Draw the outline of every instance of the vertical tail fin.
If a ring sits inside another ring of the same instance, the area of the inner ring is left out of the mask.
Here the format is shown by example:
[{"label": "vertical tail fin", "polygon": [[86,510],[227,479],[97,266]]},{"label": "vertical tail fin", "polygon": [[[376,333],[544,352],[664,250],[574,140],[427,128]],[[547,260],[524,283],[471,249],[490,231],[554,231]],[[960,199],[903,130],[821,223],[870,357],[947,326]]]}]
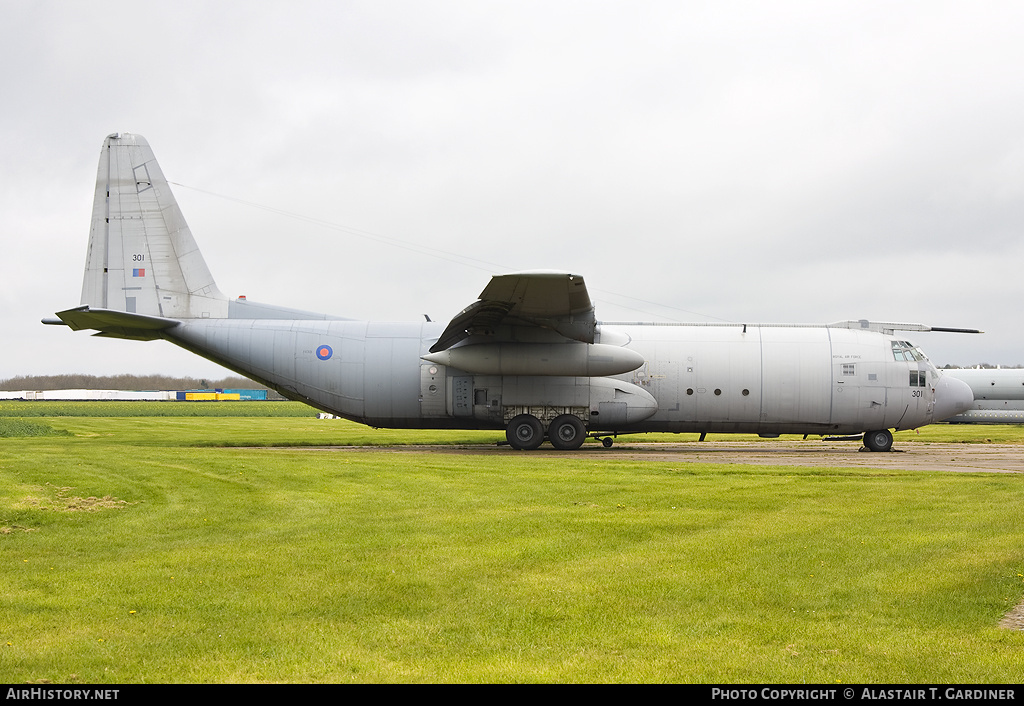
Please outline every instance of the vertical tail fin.
[{"label": "vertical tail fin", "polygon": [[228,301],[218,290],[150,147],[143,137],[130,134],[113,134],[106,138],[100,157],[81,303],[90,307],[176,319],[199,318],[223,318],[227,316]]}]

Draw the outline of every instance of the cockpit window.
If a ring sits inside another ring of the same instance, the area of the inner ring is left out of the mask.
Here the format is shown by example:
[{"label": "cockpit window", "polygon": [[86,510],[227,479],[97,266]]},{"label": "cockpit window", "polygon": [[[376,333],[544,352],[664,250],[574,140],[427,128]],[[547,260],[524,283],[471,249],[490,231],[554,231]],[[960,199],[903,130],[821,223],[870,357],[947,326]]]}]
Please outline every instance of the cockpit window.
[{"label": "cockpit window", "polygon": [[891,344],[895,361],[923,361],[927,359],[920,350],[910,342],[893,340],[892,339]]}]

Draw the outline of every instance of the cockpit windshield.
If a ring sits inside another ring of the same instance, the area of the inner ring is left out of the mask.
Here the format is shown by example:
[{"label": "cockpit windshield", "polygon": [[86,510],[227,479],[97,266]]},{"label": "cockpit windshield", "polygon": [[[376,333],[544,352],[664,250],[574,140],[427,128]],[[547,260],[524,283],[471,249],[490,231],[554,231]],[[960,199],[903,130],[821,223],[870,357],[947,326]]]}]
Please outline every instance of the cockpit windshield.
[{"label": "cockpit windshield", "polygon": [[893,354],[896,361],[906,361],[910,362],[917,361],[927,361],[926,357],[920,349],[909,342],[893,340],[891,342]]}]

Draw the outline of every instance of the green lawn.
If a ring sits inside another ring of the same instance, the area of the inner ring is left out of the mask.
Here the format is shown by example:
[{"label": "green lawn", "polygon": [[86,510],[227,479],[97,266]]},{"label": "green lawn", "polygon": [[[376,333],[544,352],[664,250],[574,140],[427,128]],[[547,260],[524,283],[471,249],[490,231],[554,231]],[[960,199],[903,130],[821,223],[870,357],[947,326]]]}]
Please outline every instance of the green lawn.
[{"label": "green lawn", "polygon": [[[481,455],[304,448],[245,448],[249,444],[317,445],[439,441],[494,443],[500,432],[389,432],[300,417],[155,418],[42,416],[19,420],[68,434],[0,437],[0,682],[170,682],[1021,682],[1024,678],[1024,634],[996,627],[1001,617],[1024,596],[1024,533],[1019,475],[778,468],[546,457],[514,452]],[[969,427],[929,427],[912,440],[927,443],[929,433]],[[975,441],[1013,434],[992,427]]]}]

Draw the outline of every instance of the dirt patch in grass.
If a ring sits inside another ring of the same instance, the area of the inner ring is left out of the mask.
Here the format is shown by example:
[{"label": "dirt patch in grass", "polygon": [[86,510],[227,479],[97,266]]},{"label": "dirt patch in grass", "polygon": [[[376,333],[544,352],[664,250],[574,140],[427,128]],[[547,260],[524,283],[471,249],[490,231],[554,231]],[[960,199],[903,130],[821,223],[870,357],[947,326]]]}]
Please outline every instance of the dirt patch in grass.
[{"label": "dirt patch in grass", "polygon": [[38,530],[21,526],[15,525],[13,526],[0,526],[0,535],[7,535],[11,534],[15,532],[33,532]]},{"label": "dirt patch in grass", "polygon": [[999,626],[1003,628],[1015,630],[1024,630],[1024,601],[1013,609],[1000,621]]},{"label": "dirt patch in grass", "polygon": [[101,498],[93,496],[85,497],[70,495],[73,488],[54,486],[48,483],[43,487],[38,488],[46,496],[28,496],[20,504],[24,507],[65,512],[90,512],[108,509],[119,509],[134,503],[118,499],[108,495]]}]

